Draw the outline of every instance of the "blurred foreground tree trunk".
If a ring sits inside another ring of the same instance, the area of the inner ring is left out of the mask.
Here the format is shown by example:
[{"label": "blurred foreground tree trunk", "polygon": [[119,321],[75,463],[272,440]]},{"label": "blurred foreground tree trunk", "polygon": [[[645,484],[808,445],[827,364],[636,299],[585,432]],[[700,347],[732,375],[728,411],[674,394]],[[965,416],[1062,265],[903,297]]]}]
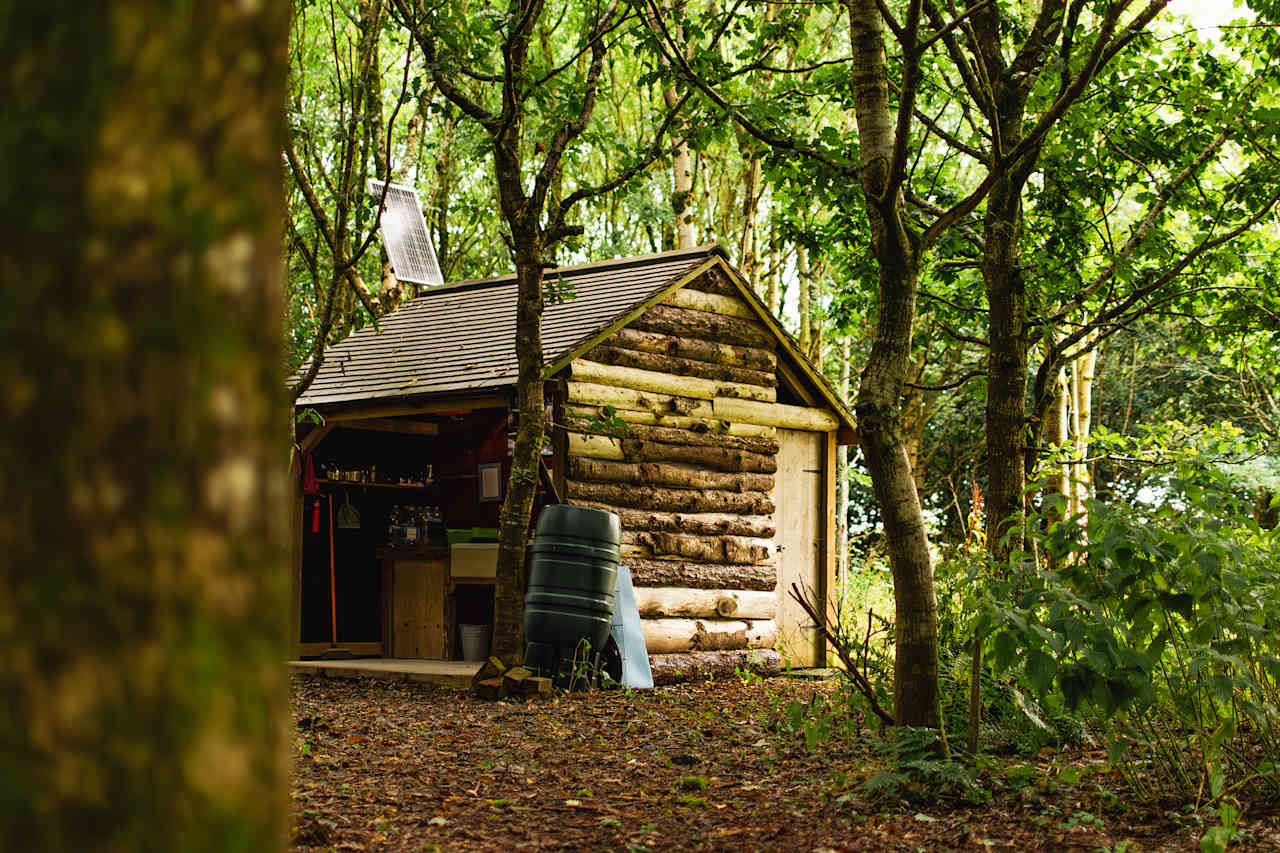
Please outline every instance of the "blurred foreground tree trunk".
[{"label": "blurred foreground tree trunk", "polygon": [[0,11],[5,121],[0,136],[0,204],[8,233],[0,248],[0,474],[6,500],[0,527],[0,834],[15,850],[270,851],[284,848],[287,812],[286,691],[285,401],[281,341],[281,151],[288,4],[49,3],[19,0]]}]

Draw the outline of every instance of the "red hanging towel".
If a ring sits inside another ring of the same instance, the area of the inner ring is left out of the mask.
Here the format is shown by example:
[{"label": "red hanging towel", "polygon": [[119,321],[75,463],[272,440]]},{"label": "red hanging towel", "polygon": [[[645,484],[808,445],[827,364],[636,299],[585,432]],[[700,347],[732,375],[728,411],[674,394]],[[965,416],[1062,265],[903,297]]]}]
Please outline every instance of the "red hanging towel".
[{"label": "red hanging towel", "polygon": [[319,482],[316,476],[314,468],[312,455],[309,453],[305,455],[303,462],[302,483],[303,494],[310,495],[316,494],[319,490]]},{"label": "red hanging towel", "polygon": [[320,500],[318,496],[319,488],[319,482],[315,474],[312,455],[308,452],[302,460],[302,487],[304,495],[317,495],[314,504],[311,523],[311,533],[319,533],[320,527]]}]

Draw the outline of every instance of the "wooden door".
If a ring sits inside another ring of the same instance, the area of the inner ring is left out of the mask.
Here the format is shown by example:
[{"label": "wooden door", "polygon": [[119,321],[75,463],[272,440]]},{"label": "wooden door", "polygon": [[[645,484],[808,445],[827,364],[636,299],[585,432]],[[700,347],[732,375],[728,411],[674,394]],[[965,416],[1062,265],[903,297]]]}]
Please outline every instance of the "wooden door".
[{"label": "wooden door", "polygon": [[442,659],[445,651],[444,611],[446,563],[440,560],[398,560],[393,563],[391,601],[391,655],[396,658],[423,659]]},{"label": "wooden door", "polygon": [[820,568],[823,564],[822,537],[824,433],[777,429],[779,445],[778,464],[773,495],[775,505],[776,541],[781,549],[777,556],[777,616],[778,638],[775,646],[786,664],[796,667],[822,666],[823,645],[820,636],[810,619],[790,595],[791,584],[795,583],[812,596],[824,593]]}]

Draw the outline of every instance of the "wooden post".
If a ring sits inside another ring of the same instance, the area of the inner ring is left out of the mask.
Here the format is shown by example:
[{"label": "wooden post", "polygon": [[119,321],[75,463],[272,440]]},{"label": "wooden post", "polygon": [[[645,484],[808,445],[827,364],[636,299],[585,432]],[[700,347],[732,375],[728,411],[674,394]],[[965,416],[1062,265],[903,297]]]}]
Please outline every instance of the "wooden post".
[{"label": "wooden post", "polygon": [[552,455],[551,462],[553,467],[552,478],[557,493],[562,501],[566,499],[566,483],[568,460],[568,433],[566,429],[565,390],[562,381],[550,382],[553,411],[551,430]]},{"label": "wooden post", "polygon": [[[822,514],[822,539],[820,553],[818,596],[822,614],[826,616],[832,607],[838,605],[836,598],[837,524],[836,513],[841,510],[836,498],[837,451],[838,445],[836,429],[825,433],[824,448]],[[835,650],[829,647],[823,634],[819,632],[819,657],[831,665],[835,658]]]},{"label": "wooden post", "polygon": [[[300,476],[291,477],[292,510],[291,515],[291,602],[289,651],[292,658],[297,659],[301,654],[301,588],[303,553],[303,527],[305,516],[305,497],[302,492]],[[302,457],[298,456],[300,466]]]}]

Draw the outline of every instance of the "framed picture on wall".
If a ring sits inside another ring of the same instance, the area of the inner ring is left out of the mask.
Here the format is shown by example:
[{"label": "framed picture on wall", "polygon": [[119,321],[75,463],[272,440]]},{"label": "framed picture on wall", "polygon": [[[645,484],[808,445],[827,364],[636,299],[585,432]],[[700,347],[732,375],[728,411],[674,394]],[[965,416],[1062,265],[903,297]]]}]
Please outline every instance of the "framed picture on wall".
[{"label": "framed picture on wall", "polygon": [[479,502],[492,502],[501,500],[502,462],[493,462],[478,465]]}]

